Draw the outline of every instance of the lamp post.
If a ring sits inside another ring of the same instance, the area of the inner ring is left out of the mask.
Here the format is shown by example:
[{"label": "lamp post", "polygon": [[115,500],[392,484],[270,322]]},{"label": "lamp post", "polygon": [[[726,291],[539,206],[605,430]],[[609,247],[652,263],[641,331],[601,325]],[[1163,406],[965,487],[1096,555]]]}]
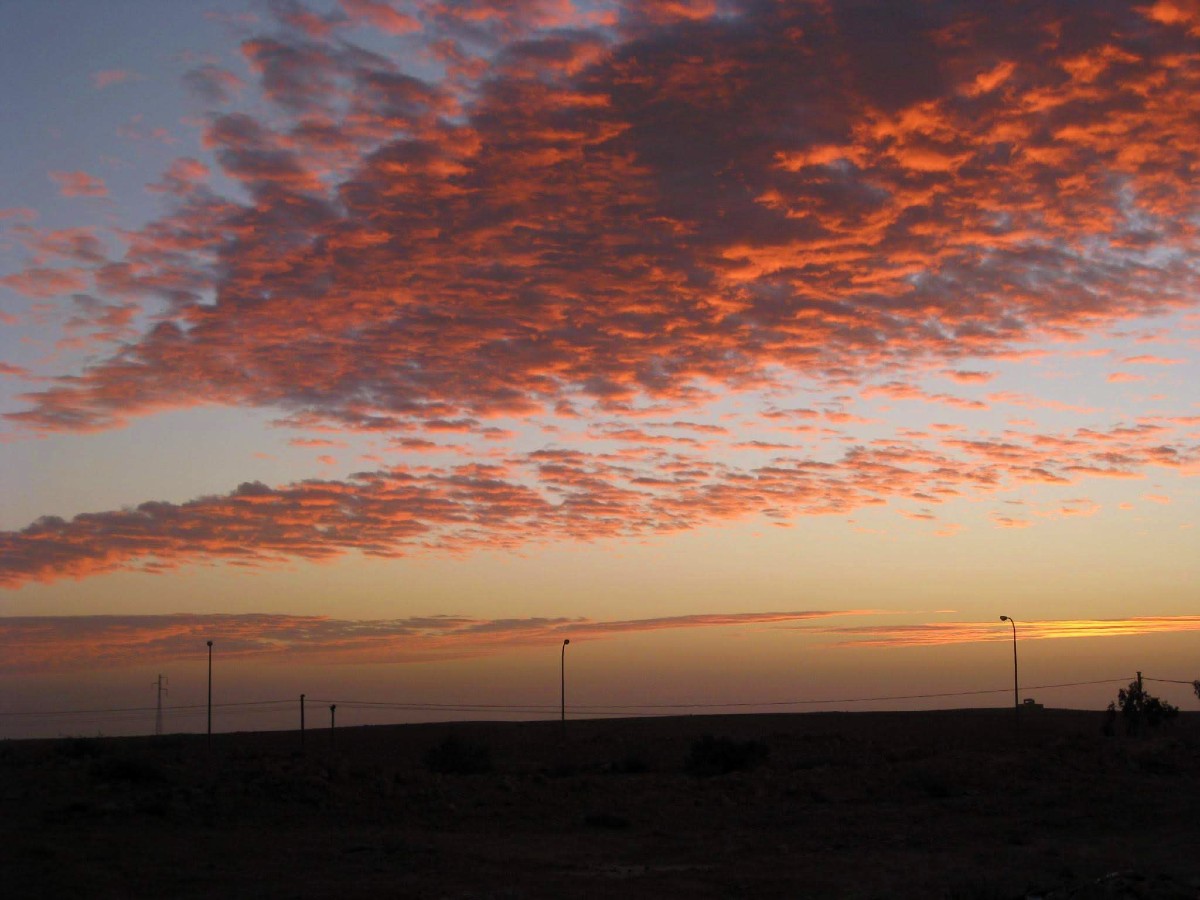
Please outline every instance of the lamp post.
[{"label": "lamp post", "polygon": [[1008,621],[1012,627],[1013,641],[1014,681],[1014,709],[1018,714],[1020,709],[1018,681],[1017,641],[1015,625],[1015,621],[1006,615],[1001,615],[999,621]]},{"label": "lamp post", "polygon": [[562,645],[560,664],[561,709],[561,716],[562,726],[565,734],[565,652],[566,646],[570,643],[569,639],[564,639]]},{"label": "lamp post", "polygon": [[207,697],[207,742],[211,748],[212,718],[212,656],[213,640],[207,640],[208,654],[208,674]]}]

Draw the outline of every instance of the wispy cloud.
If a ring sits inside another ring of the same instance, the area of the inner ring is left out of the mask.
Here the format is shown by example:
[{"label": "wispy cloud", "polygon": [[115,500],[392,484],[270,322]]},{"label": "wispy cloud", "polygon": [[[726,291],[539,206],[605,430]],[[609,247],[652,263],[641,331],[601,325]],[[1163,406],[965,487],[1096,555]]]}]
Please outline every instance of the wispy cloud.
[{"label": "wispy cloud", "polygon": [[118,69],[103,70],[92,73],[91,80],[93,85],[96,90],[100,90],[126,81],[138,79],[137,73],[128,70]]},{"label": "wispy cloud", "polygon": [[67,197],[107,197],[107,188],[103,180],[82,171],[51,171],[48,176],[58,184],[61,195]]},{"label": "wispy cloud", "polygon": [[[1012,633],[1007,623],[989,622],[945,622],[904,625],[832,626],[804,626],[815,632],[838,638],[838,646],[879,647],[910,647],[985,642],[1011,641]],[[1057,620],[1018,622],[1019,640],[1047,640],[1088,637],[1108,637],[1200,631],[1200,616],[1146,616],[1115,619]]]},{"label": "wispy cloud", "polygon": [[348,620],[323,617],[276,615],[208,615],[13,617],[0,618],[0,671],[21,672],[117,667],[157,660],[201,659],[207,652],[206,641],[213,639],[223,657],[318,662],[414,662],[457,659],[532,646],[604,638],[620,634],[666,630],[724,627],[773,627],[811,620],[878,614],[870,609],[693,615],[610,621],[576,618],[485,619],[448,615],[419,616],[385,620]]}]

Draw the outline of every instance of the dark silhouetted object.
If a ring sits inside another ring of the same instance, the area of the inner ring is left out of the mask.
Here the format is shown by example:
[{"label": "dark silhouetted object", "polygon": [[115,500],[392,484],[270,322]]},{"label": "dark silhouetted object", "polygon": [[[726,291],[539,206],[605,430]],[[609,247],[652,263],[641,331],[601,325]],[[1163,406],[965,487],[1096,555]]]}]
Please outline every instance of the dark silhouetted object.
[{"label": "dark silhouetted object", "polygon": [[1141,672],[1137,672],[1137,679],[1126,688],[1119,690],[1117,700],[1108,706],[1104,730],[1106,734],[1114,734],[1117,717],[1119,711],[1127,735],[1135,736],[1143,734],[1148,730],[1155,730],[1167,721],[1176,717],[1179,712],[1178,708],[1147,693],[1143,688]]},{"label": "dark silhouetted object", "polygon": [[331,704],[329,708],[331,716],[330,746],[333,748],[335,744],[335,718],[336,704]]},{"label": "dark silhouetted object", "polygon": [[563,639],[560,664],[561,714],[562,729],[565,736],[565,648],[570,643],[569,639]]},{"label": "dark silhouetted object", "polygon": [[1017,640],[1015,626],[1015,620],[1005,615],[1000,615],[1000,621],[1008,621],[1012,627],[1013,641],[1014,681],[1014,709],[1019,715],[1020,707],[1018,679]]},{"label": "dark silhouetted object", "polygon": [[300,696],[300,725],[301,743],[303,748],[305,742],[305,699],[306,695],[302,693]]},{"label": "dark silhouetted object", "polygon": [[212,719],[212,656],[213,640],[207,640],[208,654],[208,679],[207,702],[207,745],[211,747]]},{"label": "dark silhouetted object", "polygon": [[163,694],[168,691],[165,685],[163,674],[159,674],[156,682],[157,694],[155,729],[156,736],[161,736],[163,729],[163,711],[162,702]]}]

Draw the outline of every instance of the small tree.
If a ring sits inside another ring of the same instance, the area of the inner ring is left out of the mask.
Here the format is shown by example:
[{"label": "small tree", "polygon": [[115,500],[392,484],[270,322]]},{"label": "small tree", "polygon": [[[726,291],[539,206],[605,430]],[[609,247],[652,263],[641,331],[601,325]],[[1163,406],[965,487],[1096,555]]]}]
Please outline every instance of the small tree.
[{"label": "small tree", "polygon": [[[1140,680],[1135,680],[1125,689],[1119,690],[1117,700],[1108,706],[1108,721],[1110,725],[1115,722],[1118,710],[1124,721],[1126,734],[1133,735],[1141,734],[1145,729],[1156,729],[1162,724],[1178,715],[1178,707],[1151,695],[1144,690]],[[1106,726],[1106,731],[1112,732]]]}]

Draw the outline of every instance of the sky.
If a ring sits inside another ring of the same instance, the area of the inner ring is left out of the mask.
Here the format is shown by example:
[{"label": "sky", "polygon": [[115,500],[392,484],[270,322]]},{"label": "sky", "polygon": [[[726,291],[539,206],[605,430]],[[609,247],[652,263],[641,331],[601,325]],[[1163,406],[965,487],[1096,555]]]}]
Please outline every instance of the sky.
[{"label": "sky", "polygon": [[1050,705],[1102,708],[1141,669],[1161,697],[1193,707],[1200,620],[1200,3],[694,0],[252,0],[187,3],[4,0],[0,51],[0,544],[0,736],[146,732],[159,674],[168,678],[168,728],[203,729],[208,640],[213,640],[216,730],[294,726],[297,695],[339,702],[339,723],[557,714],[565,675],[572,715],[1009,705],[1015,619],[1022,693]]}]

